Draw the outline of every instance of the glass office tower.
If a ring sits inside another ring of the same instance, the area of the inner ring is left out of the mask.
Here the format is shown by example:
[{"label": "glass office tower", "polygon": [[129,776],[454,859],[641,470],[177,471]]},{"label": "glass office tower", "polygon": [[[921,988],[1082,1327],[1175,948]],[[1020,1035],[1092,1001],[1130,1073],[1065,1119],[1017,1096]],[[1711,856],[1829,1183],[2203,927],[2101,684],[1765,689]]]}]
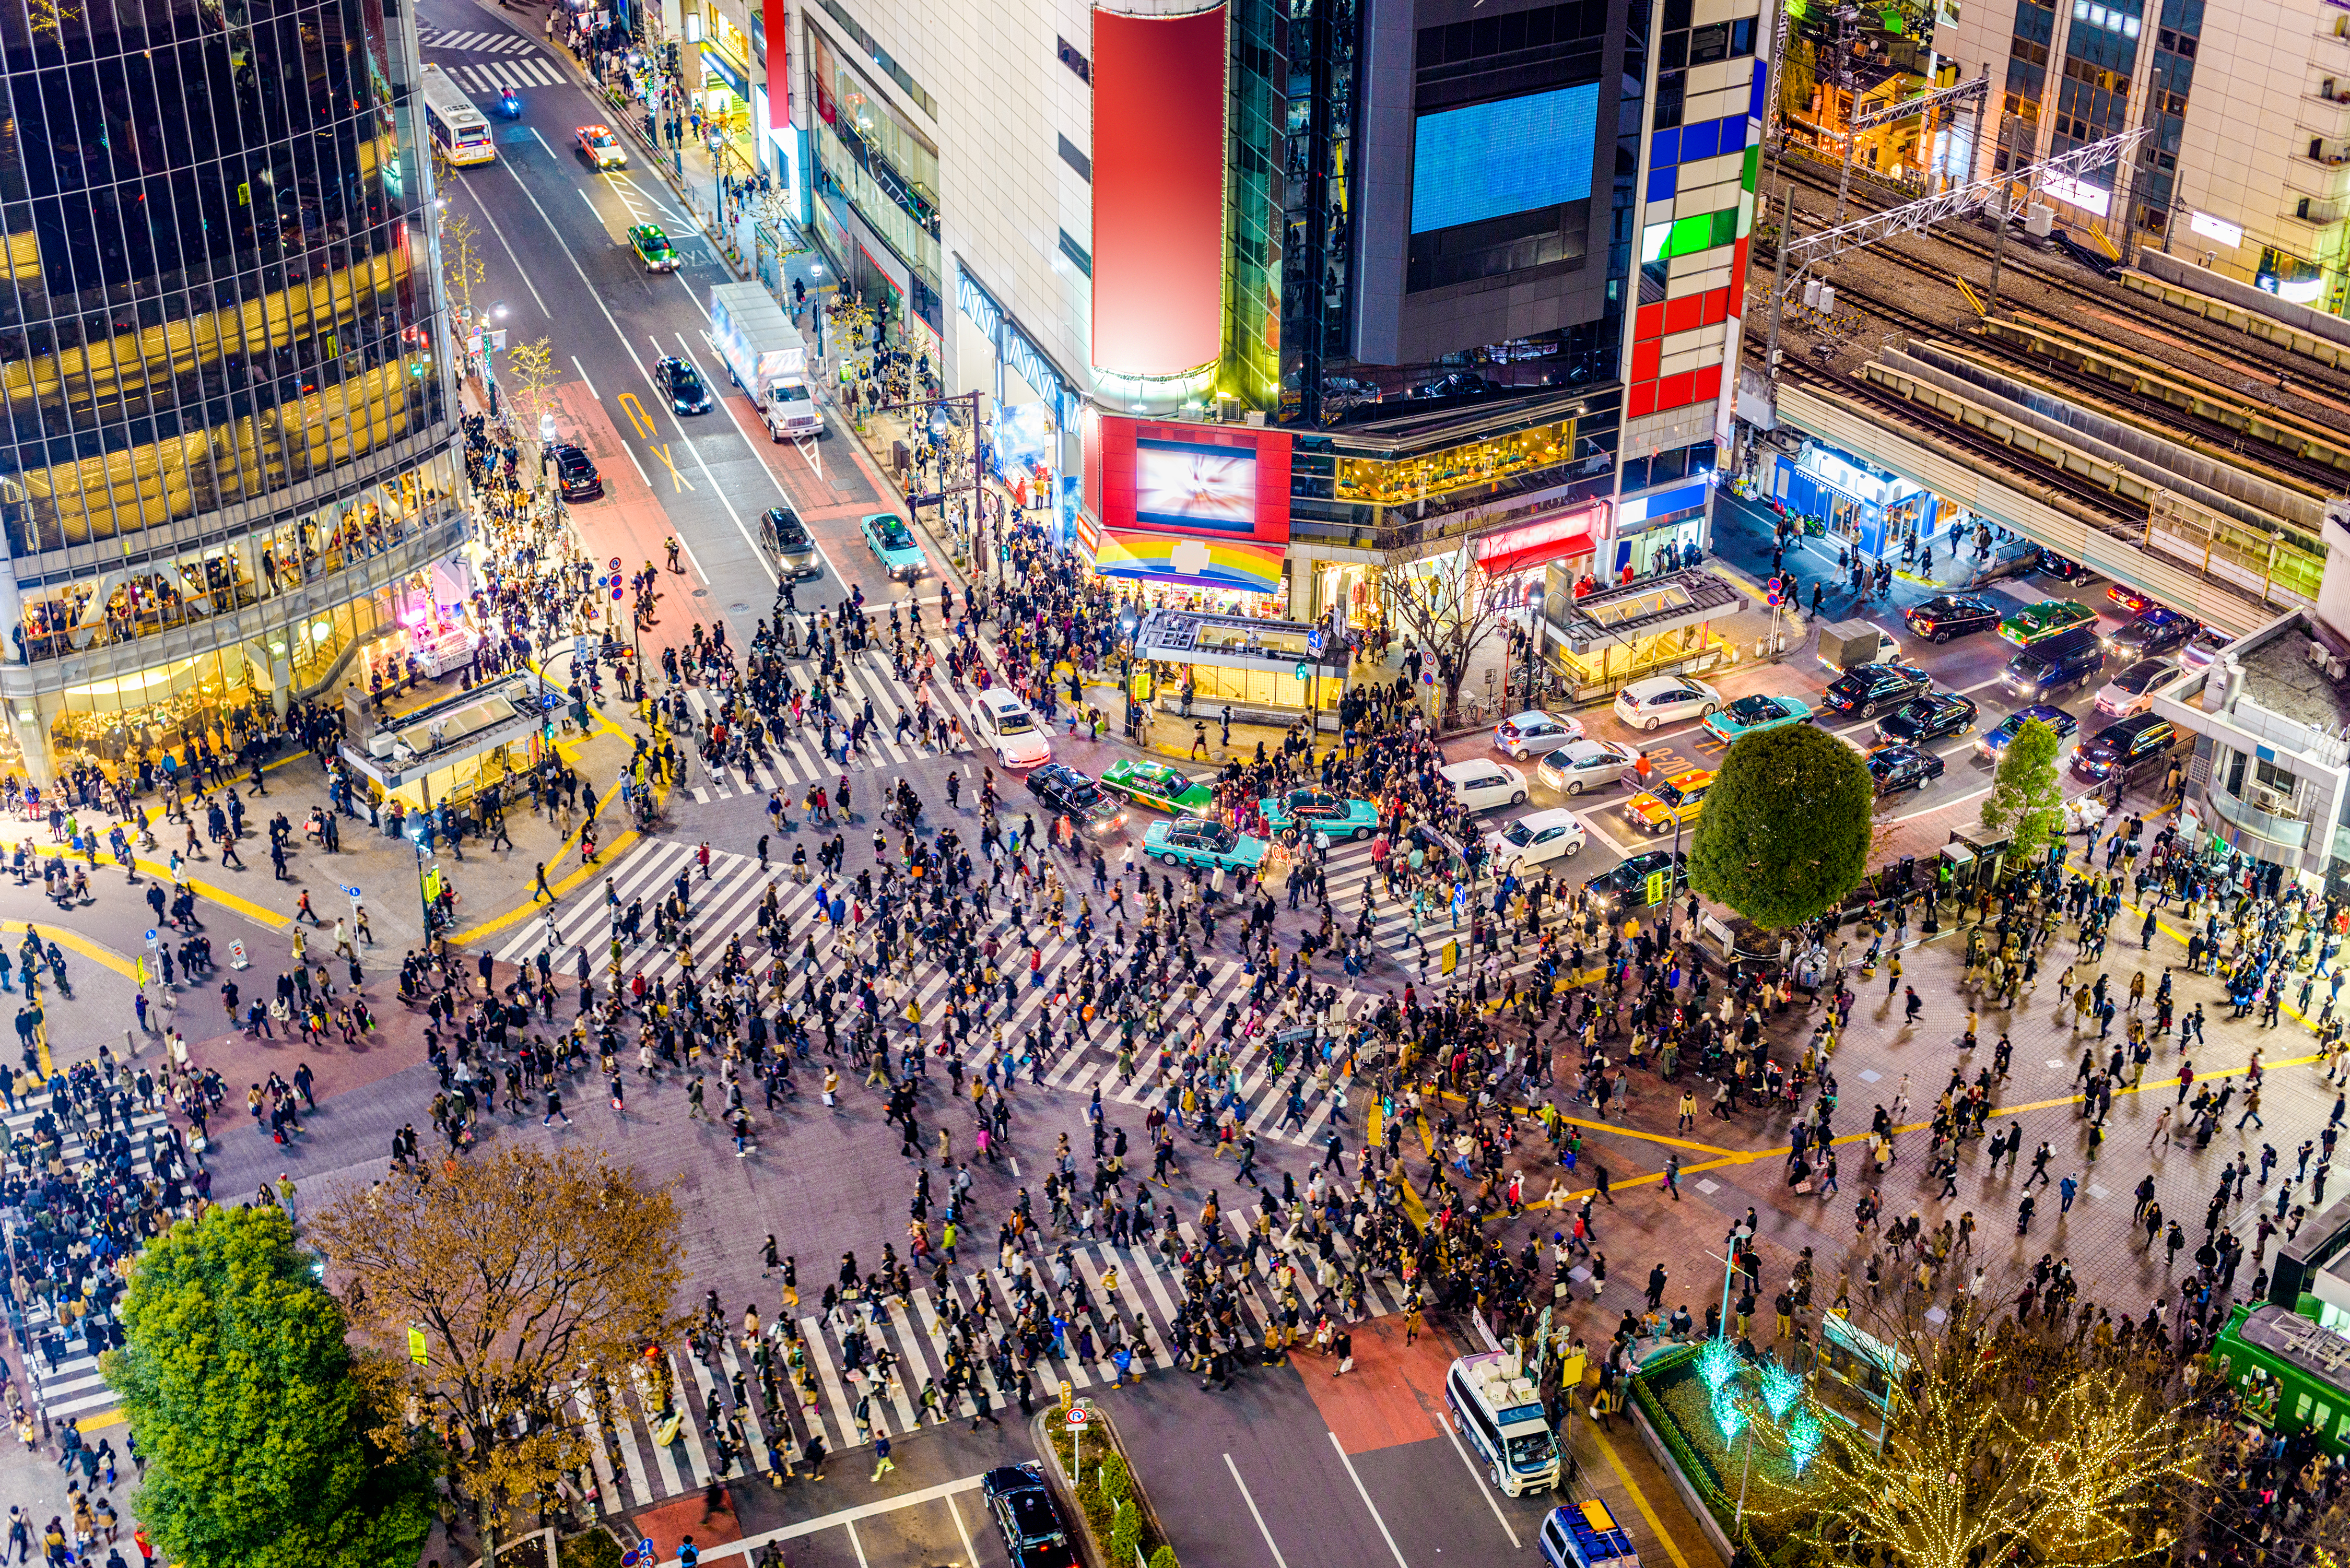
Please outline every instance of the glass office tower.
[{"label": "glass office tower", "polygon": [[7,724],[0,767],[44,784],[84,762],[121,767],[203,736],[228,747],[265,711],[331,686],[354,654],[459,586],[446,572],[466,534],[435,279],[413,18],[385,0],[0,0],[0,371],[7,417],[0,434],[1,693]]}]

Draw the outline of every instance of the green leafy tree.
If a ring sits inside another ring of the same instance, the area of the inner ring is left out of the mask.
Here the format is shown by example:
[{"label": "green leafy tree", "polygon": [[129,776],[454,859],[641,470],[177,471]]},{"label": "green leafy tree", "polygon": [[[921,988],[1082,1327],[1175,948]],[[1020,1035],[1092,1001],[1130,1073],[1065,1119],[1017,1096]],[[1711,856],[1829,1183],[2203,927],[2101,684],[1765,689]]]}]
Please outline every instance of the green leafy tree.
[{"label": "green leafy tree", "polygon": [[151,1460],[134,1508],[170,1562],[202,1568],[411,1568],[430,1523],[430,1469],[417,1450],[387,1451],[369,1433],[388,1423],[386,1369],[358,1359],[346,1343],[342,1309],[315,1276],[280,1209],[214,1209],[199,1220],[181,1220],[139,1255],[123,1304],[124,1346],[107,1355],[101,1366]]},{"label": "green leafy tree", "polygon": [[1729,748],[1699,819],[1690,856],[1690,883],[1700,893],[1727,905],[1764,929],[1794,926],[1835,908],[1865,874],[1871,843],[1875,786],[1858,753],[1823,729],[1803,724],[1743,736]]},{"label": "green leafy tree", "polygon": [[2063,798],[2057,770],[2060,738],[2052,726],[2037,718],[2024,721],[2004,749],[1979,816],[1986,833],[2009,839],[2011,861],[2021,864],[2037,858],[2062,833]]}]

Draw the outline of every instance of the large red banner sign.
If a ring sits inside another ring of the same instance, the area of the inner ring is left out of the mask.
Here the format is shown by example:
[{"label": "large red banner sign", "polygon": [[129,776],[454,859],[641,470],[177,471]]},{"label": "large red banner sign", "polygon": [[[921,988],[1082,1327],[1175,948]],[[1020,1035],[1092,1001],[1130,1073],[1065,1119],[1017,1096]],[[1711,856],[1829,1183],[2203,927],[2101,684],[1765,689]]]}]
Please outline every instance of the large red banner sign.
[{"label": "large red banner sign", "polygon": [[1132,376],[1172,376],[1207,365],[1220,358],[1222,345],[1227,41],[1225,5],[1177,17],[1142,17],[1094,10],[1092,361],[1104,371]]}]

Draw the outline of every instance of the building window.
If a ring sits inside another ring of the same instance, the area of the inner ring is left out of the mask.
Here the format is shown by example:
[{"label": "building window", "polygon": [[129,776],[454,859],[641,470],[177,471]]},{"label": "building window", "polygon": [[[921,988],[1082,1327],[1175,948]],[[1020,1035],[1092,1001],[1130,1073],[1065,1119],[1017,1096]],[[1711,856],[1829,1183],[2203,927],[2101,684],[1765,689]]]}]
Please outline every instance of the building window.
[{"label": "building window", "polygon": [[1074,240],[1065,229],[1058,232],[1058,250],[1087,277],[1091,277],[1091,259],[1089,254]]},{"label": "building window", "polygon": [[1056,36],[1057,55],[1059,60],[1082,80],[1090,85],[1090,63],[1088,57],[1067,40]]}]

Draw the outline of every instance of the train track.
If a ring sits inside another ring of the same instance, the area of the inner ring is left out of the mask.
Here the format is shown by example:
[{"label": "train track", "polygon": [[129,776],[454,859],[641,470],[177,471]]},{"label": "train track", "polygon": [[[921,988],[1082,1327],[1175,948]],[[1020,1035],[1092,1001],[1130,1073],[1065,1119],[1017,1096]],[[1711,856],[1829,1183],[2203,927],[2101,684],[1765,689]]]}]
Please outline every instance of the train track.
[{"label": "train track", "polygon": [[[2118,308],[2177,336],[2199,354],[2262,382],[2273,382],[2281,371],[2337,397],[2350,400],[2350,377],[2285,349],[2272,351],[2259,339],[2217,332],[2206,319],[2145,296],[2119,294],[2112,286],[2092,283],[2036,265],[2031,243],[2012,238],[2000,263],[2003,271],[2108,312]],[[1913,193],[1856,168],[1853,174],[1851,218],[1916,200]],[[1934,227],[1906,238],[1942,244],[1988,264],[1993,253],[1993,236],[1975,232],[1971,219]],[[1834,194],[1841,173],[1790,148],[1778,165],[1783,176],[1814,192]],[[1927,268],[1939,264],[1890,241],[1884,251]]]},{"label": "train track", "polygon": [[[2030,353],[2007,344],[1970,337],[1966,331],[1971,314],[1947,320],[1935,318],[1868,290],[1847,275],[1836,285],[1839,298],[1871,316],[1932,338],[1959,336],[1997,358],[2005,358],[2085,399],[2139,416],[2158,430],[2192,435],[2212,450],[2238,454],[2270,470],[2277,478],[2302,485],[2318,494],[2339,493],[2345,478],[2339,469],[2244,435],[2230,425],[2178,409],[2171,404],[2080,372],[2053,356]],[[2024,275],[2086,299],[2114,303],[2092,287],[2074,285],[2036,268],[2025,268]],[[1774,259],[1773,244],[1758,235],[1753,254],[1755,266],[1769,265]],[[1987,257],[1989,249],[1958,242],[1936,230],[1933,238]],[[1933,265],[1922,257],[1904,256],[1930,275]],[[1819,334],[1825,327],[1814,319],[1805,319],[1805,330]],[[1806,182],[1819,173],[1806,163],[1803,171]]]}]

